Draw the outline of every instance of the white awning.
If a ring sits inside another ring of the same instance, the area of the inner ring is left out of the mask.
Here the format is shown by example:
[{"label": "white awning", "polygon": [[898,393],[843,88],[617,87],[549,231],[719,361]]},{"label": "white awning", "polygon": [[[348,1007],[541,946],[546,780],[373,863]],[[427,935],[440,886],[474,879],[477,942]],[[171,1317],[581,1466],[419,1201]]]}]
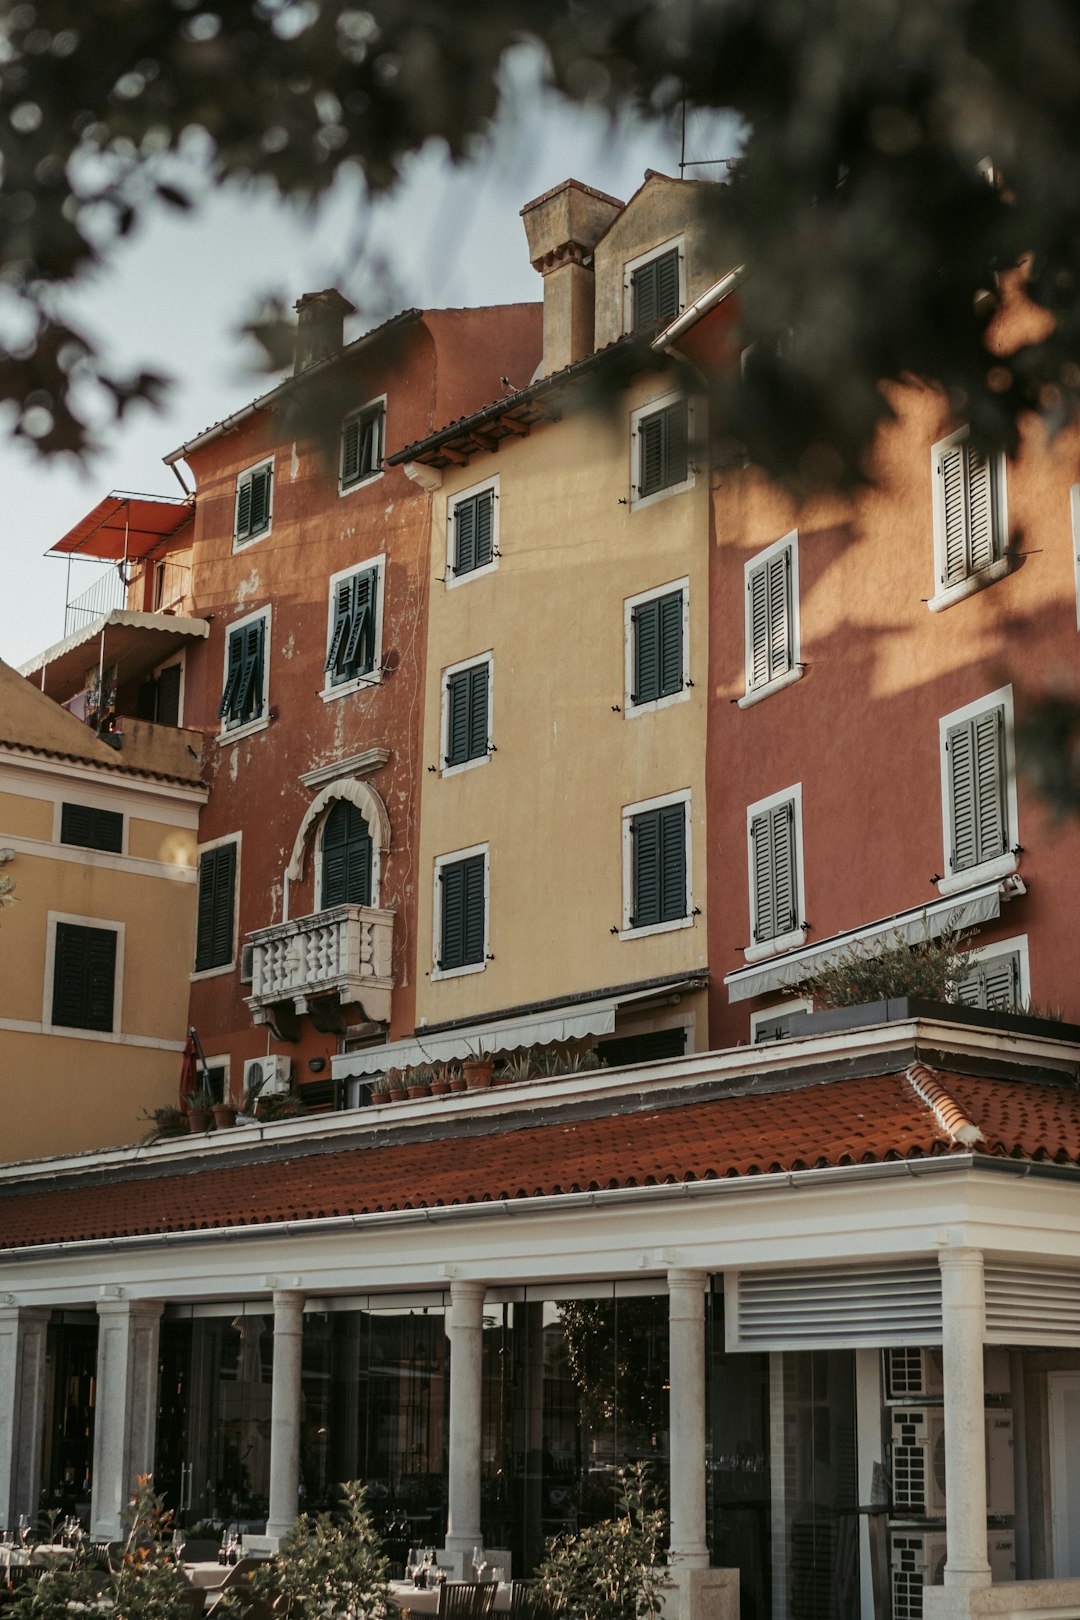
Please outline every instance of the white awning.
[{"label": "white awning", "polygon": [[664,999],[704,987],[707,981],[703,976],[524,1015],[425,1035],[422,1031],[410,1039],[343,1054],[333,1059],[334,1079],[355,1078],[386,1071],[390,1067],[403,1068],[424,1063],[448,1062],[476,1055],[498,1054],[522,1048],[609,1034],[614,1030],[617,1009],[639,1001]]},{"label": "white awning", "polygon": [[915,908],[764,962],[755,963],[725,976],[731,1003],[781,989],[791,989],[807,977],[834,962],[854,943],[880,950],[892,943],[897,934],[910,944],[937,937],[951,929],[968,928],[999,917],[1002,901],[1027,892],[1019,876],[1010,876],[919,908]]}]

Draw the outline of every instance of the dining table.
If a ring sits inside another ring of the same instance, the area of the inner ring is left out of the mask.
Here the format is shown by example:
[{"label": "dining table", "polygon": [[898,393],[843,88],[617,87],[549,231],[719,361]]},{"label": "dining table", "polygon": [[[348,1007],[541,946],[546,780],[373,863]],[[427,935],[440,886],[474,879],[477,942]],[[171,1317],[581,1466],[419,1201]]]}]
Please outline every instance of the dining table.
[{"label": "dining table", "polygon": [[[409,1580],[391,1580],[389,1584],[392,1599],[399,1609],[418,1615],[436,1615],[439,1608],[439,1587],[418,1588]],[[507,1582],[502,1582],[497,1585],[494,1607],[496,1613],[508,1613],[511,1607],[511,1585]]]}]

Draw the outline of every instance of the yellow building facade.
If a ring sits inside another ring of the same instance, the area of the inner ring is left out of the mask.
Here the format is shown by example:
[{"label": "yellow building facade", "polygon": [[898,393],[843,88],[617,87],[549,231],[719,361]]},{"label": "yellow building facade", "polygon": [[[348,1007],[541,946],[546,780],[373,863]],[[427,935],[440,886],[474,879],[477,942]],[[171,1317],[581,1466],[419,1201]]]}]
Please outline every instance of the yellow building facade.
[{"label": "yellow building facade", "polygon": [[176,1102],[187,1019],[188,976],[194,931],[197,824],[205,793],[199,782],[200,733],[128,721],[115,749],[9,668],[0,663],[0,844],[4,851],[3,874],[13,882],[12,903],[0,910],[0,1065],[4,1094],[0,1157],[8,1161],[134,1142],[148,1131],[144,1113]]},{"label": "yellow building facade", "polygon": [[[482,426],[414,448],[413,475],[432,488],[433,529],[418,876],[417,1033],[475,1026],[475,1047],[502,1046],[485,1024],[535,1014],[538,1040],[551,1039],[558,1008],[606,998],[616,1005],[614,1037],[679,1028],[684,1052],[707,1046],[704,798],[709,490],[692,454],[703,405],[685,392],[661,355],[639,343],[624,375],[599,398],[590,383],[602,360],[592,336],[633,339],[633,268],[667,252],[681,310],[709,279],[708,267],[687,262],[687,193],[697,188],[654,177],[627,207],[572,183],[524,210],[532,258],[545,273],[545,374],[508,403],[512,429],[494,444]],[[666,468],[643,467],[662,428],[672,439]],[[581,239],[600,228],[593,269],[582,263]],[[668,891],[641,902],[654,868]],[[579,243],[560,257],[554,235]]]}]

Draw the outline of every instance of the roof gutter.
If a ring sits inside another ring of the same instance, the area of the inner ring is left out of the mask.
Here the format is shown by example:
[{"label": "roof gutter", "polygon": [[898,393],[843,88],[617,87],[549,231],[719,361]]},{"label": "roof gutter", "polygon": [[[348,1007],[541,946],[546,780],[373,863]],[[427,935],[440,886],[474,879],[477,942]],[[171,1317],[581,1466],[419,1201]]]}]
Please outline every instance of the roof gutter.
[{"label": "roof gutter", "polygon": [[1078,1181],[1080,1170],[1076,1167],[1010,1160],[970,1153],[854,1166],[838,1166],[645,1187],[608,1189],[488,1202],[261,1223],[235,1227],[206,1228],[193,1231],[144,1233],[130,1236],[65,1241],[0,1250],[0,1262],[26,1262],[58,1257],[72,1258],[119,1251],[326,1234],[361,1229],[366,1232],[503,1217],[524,1217],[704,1200],[752,1192],[813,1191],[831,1186],[902,1179],[920,1179],[978,1169],[1015,1176]]},{"label": "roof gutter", "polygon": [[[421,318],[423,312],[415,307],[400,313],[344,347],[304,370],[299,377],[289,376],[266,393],[162,457],[164,464],[175,469],[175,463],[214,440],[232,431],[259,411],[270,407],[301,379],[306,382],[316,374],[340,361],[342,357],[384,335],[397,327]],[[181,485],[187,490],[181,477]]]},{"label": "roof gutter", "polygon": [[703,293],[664,329],[657,336],[653,341],[652,347],[660,352],[670,353],[674,342],[688,330],[705,314],[725,299],[741,282],[745,274],[745,265],[736,267]]}]

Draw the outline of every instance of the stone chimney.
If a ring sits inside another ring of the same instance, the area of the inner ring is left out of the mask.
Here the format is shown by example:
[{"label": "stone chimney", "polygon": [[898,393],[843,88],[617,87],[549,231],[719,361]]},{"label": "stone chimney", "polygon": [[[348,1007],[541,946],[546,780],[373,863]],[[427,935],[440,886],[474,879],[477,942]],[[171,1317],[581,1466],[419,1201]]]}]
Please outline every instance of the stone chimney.
[{"label": "stone chimney", "polygon": [[522,213],[532,266],[544,276],[543,354],[540,374],[545,376],[593,353],[595,300],[592,248],[625,206],[620,200],[570,179],[524,206]]},{"label": "stone chimney", "polygon": [[294,359],[294,375],[298,375],[312,365],[340,351],[343,343],[344,316],[354,312],[354,306],[333,287],[324,290],[303,295],[294,306],[298,314]]}]

